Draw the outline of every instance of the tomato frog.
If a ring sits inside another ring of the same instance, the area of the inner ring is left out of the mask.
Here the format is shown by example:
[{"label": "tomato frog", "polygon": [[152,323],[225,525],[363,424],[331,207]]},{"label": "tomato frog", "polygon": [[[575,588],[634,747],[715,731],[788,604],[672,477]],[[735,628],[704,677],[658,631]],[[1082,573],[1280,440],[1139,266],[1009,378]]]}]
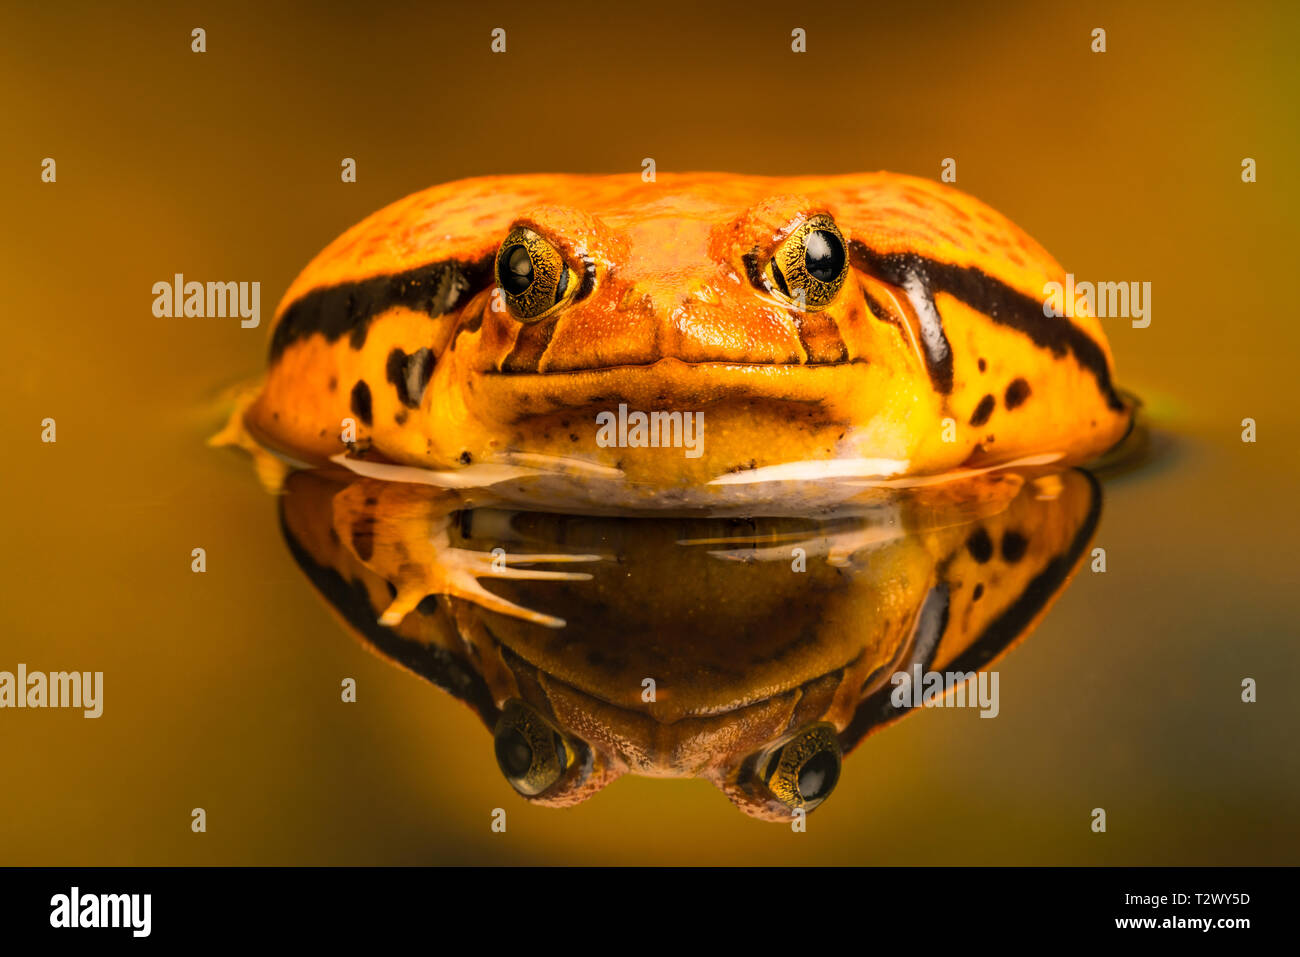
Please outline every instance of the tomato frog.
[{"label": "tomato frog", "polygon": [[[843,758],[867,737],[909,713],[917,700],[895,696],[899,673],[976,675],[1033,629],[1077,569],[1099,520],[1100,496],[1096,481],[1078,469],[1029,476],[1005,469],[948,484],[943,493],[900,491],[889,505],[848,517],[759,519],[594,517],[480,508],[443,518],[445,489],[299,470],[288,477],[280,503],[282,531],[296,562],[355,637],[383,657],[445,690],[471,707],[491,732],[497,765],[512,789],[533,803],[561,807],[584,801],[622,775],[706,778],[747,814],[782,822],[827,800],[841,777]],[[430,569],[476,566],[494,570],[481,594],[468,600],[429,587]]]},{"label": "tomato frog", "polygon": [[462,489],[490,489],[495,498],[564,511],[650,513],[730,508],[756,514],[832,503],[865,487],[897,486],[1006,466],[1085,463],[1115,445],[1130,429],[1133,405],[1116,390],[1111,352],[1099,321],[1086,313],[1068,318],[1044,315],[1044,286],[1064,279],[1063,269],[1039,244],[998,212],[949,186],[889,173],[783,178],[695,173],[640,176],[521,175],[477,178],[440,185],[398,201],[351,228],[320,253],[291,285],[275,313],[265,382],[242,405],[225,436],[294,465],[338,465],[367,476]]}]

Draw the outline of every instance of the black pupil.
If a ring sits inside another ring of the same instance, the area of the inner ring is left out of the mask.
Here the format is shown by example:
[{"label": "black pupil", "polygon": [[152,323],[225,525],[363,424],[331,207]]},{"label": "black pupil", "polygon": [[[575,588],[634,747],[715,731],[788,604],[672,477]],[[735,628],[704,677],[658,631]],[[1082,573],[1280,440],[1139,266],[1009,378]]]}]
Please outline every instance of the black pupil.
[{"label": "black pupil", "polygon": [[529,771],[533,762],[533,751],[528,741],[520,731],[512,728],[497,737],[495,744],[495,752],[499,765],[506,776],[513,779],[523,778]]},{"label": "black pupil", "polygon": [[499,280],[502,287],[512,295],[521,295],[533,283],[533,269],[531,260],[525,246],[518,244],[504,250],[499,261]]},{"label": "black pupil", "polygon": [[805,263],[808,273],[814,278],[822,282],[831,282],[842,272],[845,261],[844,248],[838,236],[830,231],[818,229],[810,233],[805,240]]},{"label": "black pupil", "polygon": [[808,760],[799,771],[798,782],[799,793],[806,802],[820,801],[829,794],[837,782],[839,771],[839,762],[832,752],[823,750]]}]

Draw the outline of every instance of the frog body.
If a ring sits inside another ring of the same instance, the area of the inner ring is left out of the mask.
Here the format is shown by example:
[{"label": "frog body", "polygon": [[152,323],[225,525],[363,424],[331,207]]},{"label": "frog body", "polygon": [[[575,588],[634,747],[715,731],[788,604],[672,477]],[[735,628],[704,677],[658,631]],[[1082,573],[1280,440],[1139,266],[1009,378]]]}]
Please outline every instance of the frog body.
[{"label": "frog body", "polygon": [[[443,184],[394,203],[341,235],[295,279],[276,312],[266,381],[241,420],[256,441],[298,462],[391,465],[446,477],[450,484],[496,484],[506,498],[646,510],[807,497],[810,481],[893,482],[1019,463],[1068,465],[1092,460],[1126,435],[1133,410],[1115,388],[1111,352],[1096,317],[1044,315],[1044,288],[1065,272],[1041,246],[999,213],[949,186],[889,173],[781,178],[698,173],[658,175],[488,177]],[[653,427],[636,432],[638,413]]]}]

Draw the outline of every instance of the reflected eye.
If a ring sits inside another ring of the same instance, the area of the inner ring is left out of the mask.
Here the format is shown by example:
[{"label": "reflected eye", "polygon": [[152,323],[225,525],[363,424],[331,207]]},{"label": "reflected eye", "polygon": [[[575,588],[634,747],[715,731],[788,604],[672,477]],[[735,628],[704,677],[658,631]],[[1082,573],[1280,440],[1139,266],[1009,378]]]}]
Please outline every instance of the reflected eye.
[{"label": "reflected eye", "polygon": [[499,767],[511,786],[525,796],[537,795],[557,782],[573,762],[575,754],[556,730],[532,708],[518,699],[510,699],[504,707],[494,731],[494,748]]},{"label": "reflected eye", "polygon": [[830,215],[819,214],[803,222],[776,250],[767,266],[766,273],[771,286],[806,311],[817,311],[831,304],[849,272],[845,240]]},{"label": "reflected eye", "polygon": [[770,756],[762,772],[762,777],[769,791],[787,807],[812,810],[826,799],[837,784],[841,766],[841,751],[837,733],[832,725],[820,722],[805,729]]},{"label": "reflected eye", "polygon": [[566,302],[576,288],[575,276],[557,249],[534,231],[524,227],[514,227],[497,252],[495,268],[497,281],[504,294],[507,307],[515,318],[524,322],[537,321],[551,314]]}]

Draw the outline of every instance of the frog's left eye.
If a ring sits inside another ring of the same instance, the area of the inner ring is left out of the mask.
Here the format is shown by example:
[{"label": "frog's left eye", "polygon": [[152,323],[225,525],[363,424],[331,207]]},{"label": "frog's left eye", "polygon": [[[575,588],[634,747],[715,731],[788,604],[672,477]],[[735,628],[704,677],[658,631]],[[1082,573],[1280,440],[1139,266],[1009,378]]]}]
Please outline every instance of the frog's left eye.
[{"label": "frog's left eye", "polygon": [[555,312],[571,298],[577,287],[575,274],[567,265],[559,251],[550,243],[531,229],[517,225],[507,236],[498,251],[495,264],[495,274],[510,313],[523,323],[537,321]]},{"label": "frog's left eye", "polygon": [[812,810],[826,799],[837,784],[842,760],[838,736],[833,726],[827,723],[818,723],[806,728],[771,755],[760,769],[760,776],[770,793],[788,807]]},{"label": "frog's left eye", "polygon": [[818,311],[830,305],[842,286],[848,273],[848,260],[844,238],[833,219],[828,214],[818,214],[806,220],[777,248],[765,270],[767,280],[771,287],[806,311]]},{"label": "frog's left eye", "polygon": [[555,784],[575,761],[576,753],[560,733],[535,710],[519,699],[513,698],[506,702],[494,731],[494,748],[500,769],[511,785],[524,796],[535,796]]}]

